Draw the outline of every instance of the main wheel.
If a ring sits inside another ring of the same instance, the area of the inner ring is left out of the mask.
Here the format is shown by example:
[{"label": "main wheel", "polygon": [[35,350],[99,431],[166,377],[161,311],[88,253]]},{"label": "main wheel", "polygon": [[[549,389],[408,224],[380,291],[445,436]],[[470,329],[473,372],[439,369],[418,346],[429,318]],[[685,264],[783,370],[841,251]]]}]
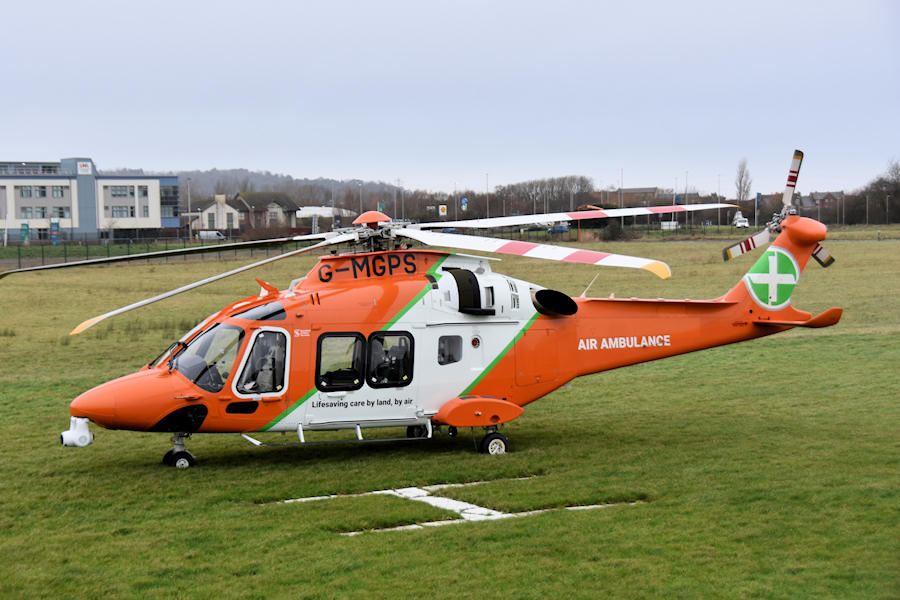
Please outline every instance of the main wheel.
[{"label": "main wheel", "polygon": [[174,449],[171,449],[167,452],[166,452],[162,460],[162,464],[168,466],[173,466],[173,462],[172,458],[174,453]]},{"label": "main wheel", "polygon": [[177,452],[173,452],[170,461],[171,466],[173,466],[178,469],[186,469],[195,465],[196,465],[196,460],[190,452],[186,451],[181,451]]},{"label": "main wheel", "polygon": [[481,441],[479,450],[482,453],[493,455],[498,455],[506,453],[510,451],[510,447],[508,439],[497,431],[486,434]]},{"label": "main wheel", "polygon": [[423,438],[427,437],[428,433],[427,428],[423,425],[412,425],[407,427],[407,438]]}]

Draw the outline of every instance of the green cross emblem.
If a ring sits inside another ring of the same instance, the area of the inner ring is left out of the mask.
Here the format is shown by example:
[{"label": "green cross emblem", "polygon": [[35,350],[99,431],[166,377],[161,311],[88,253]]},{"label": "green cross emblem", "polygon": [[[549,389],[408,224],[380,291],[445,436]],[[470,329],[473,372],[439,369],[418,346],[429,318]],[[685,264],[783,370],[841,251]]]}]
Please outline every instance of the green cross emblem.
[{"label": "green cross emblem", "polygon": [[800,270],[794,257],[785,249],[772,245],[765,253],[753,266],[745,276],[745,282],[751,295],[758,304],[766,308],[777,310],[783,308],[789,304],[790,297],[799,278]]}]

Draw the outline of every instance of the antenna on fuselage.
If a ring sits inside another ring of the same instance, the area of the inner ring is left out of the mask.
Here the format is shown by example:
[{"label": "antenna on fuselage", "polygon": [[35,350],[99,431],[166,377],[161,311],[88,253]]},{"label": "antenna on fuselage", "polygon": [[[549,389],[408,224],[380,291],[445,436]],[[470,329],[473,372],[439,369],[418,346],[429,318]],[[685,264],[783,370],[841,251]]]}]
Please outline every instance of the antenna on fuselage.
[{"label": "antenna on fuselage", "polygon": [[588,291],[593,284],[596,280],[600,273],[598,272],[591,281],[579,297],[584,298],[585,298]]}]

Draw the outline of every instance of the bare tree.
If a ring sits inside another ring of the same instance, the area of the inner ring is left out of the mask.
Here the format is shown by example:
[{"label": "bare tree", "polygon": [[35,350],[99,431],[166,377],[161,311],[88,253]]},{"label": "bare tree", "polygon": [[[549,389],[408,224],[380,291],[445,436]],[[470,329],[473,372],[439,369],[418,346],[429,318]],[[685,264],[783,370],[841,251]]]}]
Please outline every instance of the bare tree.
[{"label": "bare tree", "polygon": [[736,198],[739,203],[748,199],[749,197],[752,184],[752,179],[749,170],[748,171],[746,158],[742,158],[738,164],[735,181],[737,194]]}]

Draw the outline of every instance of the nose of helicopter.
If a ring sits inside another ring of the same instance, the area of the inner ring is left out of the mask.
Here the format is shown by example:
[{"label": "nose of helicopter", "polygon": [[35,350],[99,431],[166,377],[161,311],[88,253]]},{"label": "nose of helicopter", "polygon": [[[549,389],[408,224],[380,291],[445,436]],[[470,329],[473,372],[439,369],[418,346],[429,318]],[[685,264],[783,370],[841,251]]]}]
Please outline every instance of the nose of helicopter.
[{"label": "nose of helicopter", "polygon": [[100,385],[79,395],[70,403],[70,412],[72,417],[86,418],[104,428],[146,430],[156,423],[176,405],[185,401],[177,398],[179,390],[174,377],[164,371],[154,370],[143,370]]},{"label": "nose of helicopter", "polygon": [[116,416],[116,399],[112,389],[107,383],[87,391],[76,397],[70,404],[70,414],[74,417],[80,417],[87,418],[99,425],[106,427],[112,424]]}]

